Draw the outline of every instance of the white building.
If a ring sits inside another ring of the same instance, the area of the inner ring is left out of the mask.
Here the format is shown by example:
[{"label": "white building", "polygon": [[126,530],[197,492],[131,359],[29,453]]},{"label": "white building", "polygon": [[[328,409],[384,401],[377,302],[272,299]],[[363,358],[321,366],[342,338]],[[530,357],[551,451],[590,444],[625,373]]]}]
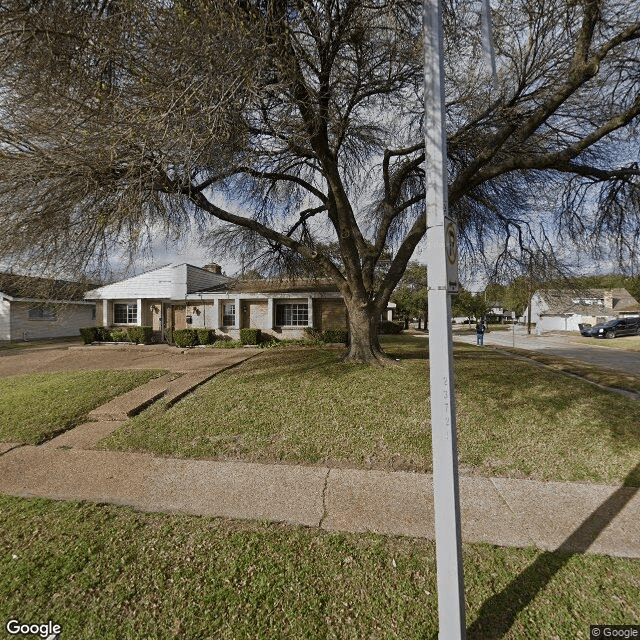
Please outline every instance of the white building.
[{"label": "white building", "polygon": [[[640,305],[626,289],[622,288],[615,289],[561,290],[540,290],[535,292],[531,299],[531,322],[536,325],[536,331],[542,332],[557,331],[579,331],[579,324],[594,324],[621,317],[640,316]],[[523,316],[525,321],[528,317],[529,309],[527,308]]]},{"label": "white building", "polygon": [[27,340],[79,336],[79,328],[94,326],[96,322],[95,303],[82,299],[86,287],[79,283],[1,273],[0,278],[0,341],[17,340]]}]

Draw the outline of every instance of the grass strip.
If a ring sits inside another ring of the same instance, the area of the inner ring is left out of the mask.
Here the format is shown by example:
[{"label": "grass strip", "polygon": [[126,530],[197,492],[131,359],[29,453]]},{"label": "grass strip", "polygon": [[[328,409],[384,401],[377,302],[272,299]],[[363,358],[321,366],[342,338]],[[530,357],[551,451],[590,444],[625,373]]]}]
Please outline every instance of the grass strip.
[{"label": "grass strip", "polygon": [[[313,348],[268,351],[215,378],[166,412],[159,405],[130,420],[102,442],[101,447],[191,458],[239,459],[270,462],[282,461],[335,466],[431,471],[431,442],[428,374],[426,356],[427,340],[396,335],[385,339],[385,349],[398,359],[397,366],[383,367],[339,362],[336,352]],[[455,348],[456,391],[459,453],[463,472],[562,481],[588,481],[640,485],[639,473],[631,474],[640,453],[640,414],[637,402],[489,349],[460,345]]]},{"label": "grass strip", "polygon": [[[51,620],[62,625],[62,638],[120,640],[180,638],[185,639],[292,639],[431,638],[437,635],[437,605],[433,543],[425,540],[369,534],[329,533],[310,528],[193,516],[139,513],[123,507],[0,496],[0,513],[5,528],[0,543],[0,619],[29,622]],[[640,560],[496,547],[484,544],[467,544],[463,546],[469,638],[589,638],[589,623],[630,624],[640,617]]]},{"label": "grass strip", "polygon": [[568,358],[536,352],[529,350],[507,347],[496,347],[499,349],[546,365],[555,370],[579,376],[593,382],[607,387],[625,390],[634,393],[640,393],[640,377],[605,368],[601,366],[593,365]]},{"label": "grass strip", "polygon": [[640,351],[640,336],[624,336],[613,339],[603,339],[579,336],[571,336],[571,342],[573,343],[594,345],[616,349],[632,351]]},{"label": "grass strip", "polygon": [[0,441],[27,444],[39,444],[80,423],[87,413],[114,398],[143,384],[151,379],[164,374],[164,370],[126,370],[122,371],[82,371],[30,374],[0,378]]}]

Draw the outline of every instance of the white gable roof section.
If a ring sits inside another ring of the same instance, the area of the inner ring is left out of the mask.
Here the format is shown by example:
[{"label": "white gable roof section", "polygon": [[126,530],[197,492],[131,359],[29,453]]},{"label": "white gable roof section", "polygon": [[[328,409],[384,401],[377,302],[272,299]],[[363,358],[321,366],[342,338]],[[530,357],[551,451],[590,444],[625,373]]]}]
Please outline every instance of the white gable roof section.
[{"label": "white gable roof section", "polygon": [[124,280],[89,291],[84,297],[88,299],[153,299],[184,300],[187,294],[205,288],[216,286],[229,281],[228,277],[205,270],[194,266],[184,263],[164,266]]}]

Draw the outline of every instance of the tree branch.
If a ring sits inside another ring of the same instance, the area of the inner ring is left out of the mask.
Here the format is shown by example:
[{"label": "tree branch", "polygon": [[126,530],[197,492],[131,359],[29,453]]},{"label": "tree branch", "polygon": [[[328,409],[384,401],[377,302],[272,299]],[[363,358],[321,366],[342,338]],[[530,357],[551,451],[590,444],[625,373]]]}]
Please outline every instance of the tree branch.
[{"label": "tree branch", "polygon": [[295,183],[301,186],[315,196],[326,205],[328,201],[327,196],[321,191],[313,186],[305,180],[297,176],[285,173],[276,172],[260,171],[253,169],[250,167],[243,166],[237,168],[233,173],[244,173],[253,177],[274,180],[282,180]]},{"label": "tree branch", "polygon": [[300,212],[298,221],[293,225],[286,235],[291,237],[295,231],[298,227],[306,222],[306,220],[310,218],[323,211],[326,211],[328,207],[326,205],[322,205],[314,208],[309,208],[304,210]]},{"label": "tree branch", "polygon": [[305,258],[311,261],[315,261],[329,274],[337,281],[344,281],[344,277],[338,268],[328,257],[301,243],[266,226],[255,220],[231,213],[210,202],[201,192],[192,191],[189,196],[192,202],[201,209],[218,219],[250,230],[267,239],[282,245],[298,253]]}]

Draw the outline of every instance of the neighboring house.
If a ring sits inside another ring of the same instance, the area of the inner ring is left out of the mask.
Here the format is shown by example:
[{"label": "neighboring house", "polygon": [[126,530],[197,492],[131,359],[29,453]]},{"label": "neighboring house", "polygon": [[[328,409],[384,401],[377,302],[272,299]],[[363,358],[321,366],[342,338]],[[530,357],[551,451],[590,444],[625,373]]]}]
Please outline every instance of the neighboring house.
[{"label": "neighboring house", "polygon": [[382,322],[387,321],[391,322],[392,321],[400,321],[401,319],[397,317],[397,307],[396,303],[389,301],[387,304],[387,308],[385,313],[381,314],[380,321]]},{"label": "neighboring house", "polygon": [[[502,302],[498,301],[490,302],[490,307],[485,316],[487,322],[492,323],[502,323],[511,321],[514,316],[512,311],[504,308]],[[518,315],[516,312],[515,316],[517,319]]]},{"label": "neighboring house", "polygon": [[96,321],[95,304],[82,299],[87,286],[80,283],[0,273],[0,341],[11,340],[24,340],[78,336],[80,328],[94,325]]},{"label": "neighboring house", "polygon": [[[222,274],[220,265],[212,264],[201,268],[185,264],[162,267],[88,292],[85,297],[97,301],[98,324],[105,326],[151,326],[159,339],[165,340],[171,331],[187,328],[210,328],[237,339],[241,328],[260,328],[265,332],[281,338],[304,338],[304,329],[310,327],[319,331],[347,328],[346,308],[337,287],[329,279],[261,280],[232,279]],[[393,303],[391,302],[383,319],[391,319]]]},{"label": "neighboring house", "polygon": [[[594,324],[617,318],[640,316],[640,305],[625,288],[611,289],[565,290],[539,290],[534,293],[531,300],[531,322],[536,324],[536,331],[542,332],[553,331],[579,331],[579,324]],[[524,319],[528,318],[528,307],[524,314]]]}]

